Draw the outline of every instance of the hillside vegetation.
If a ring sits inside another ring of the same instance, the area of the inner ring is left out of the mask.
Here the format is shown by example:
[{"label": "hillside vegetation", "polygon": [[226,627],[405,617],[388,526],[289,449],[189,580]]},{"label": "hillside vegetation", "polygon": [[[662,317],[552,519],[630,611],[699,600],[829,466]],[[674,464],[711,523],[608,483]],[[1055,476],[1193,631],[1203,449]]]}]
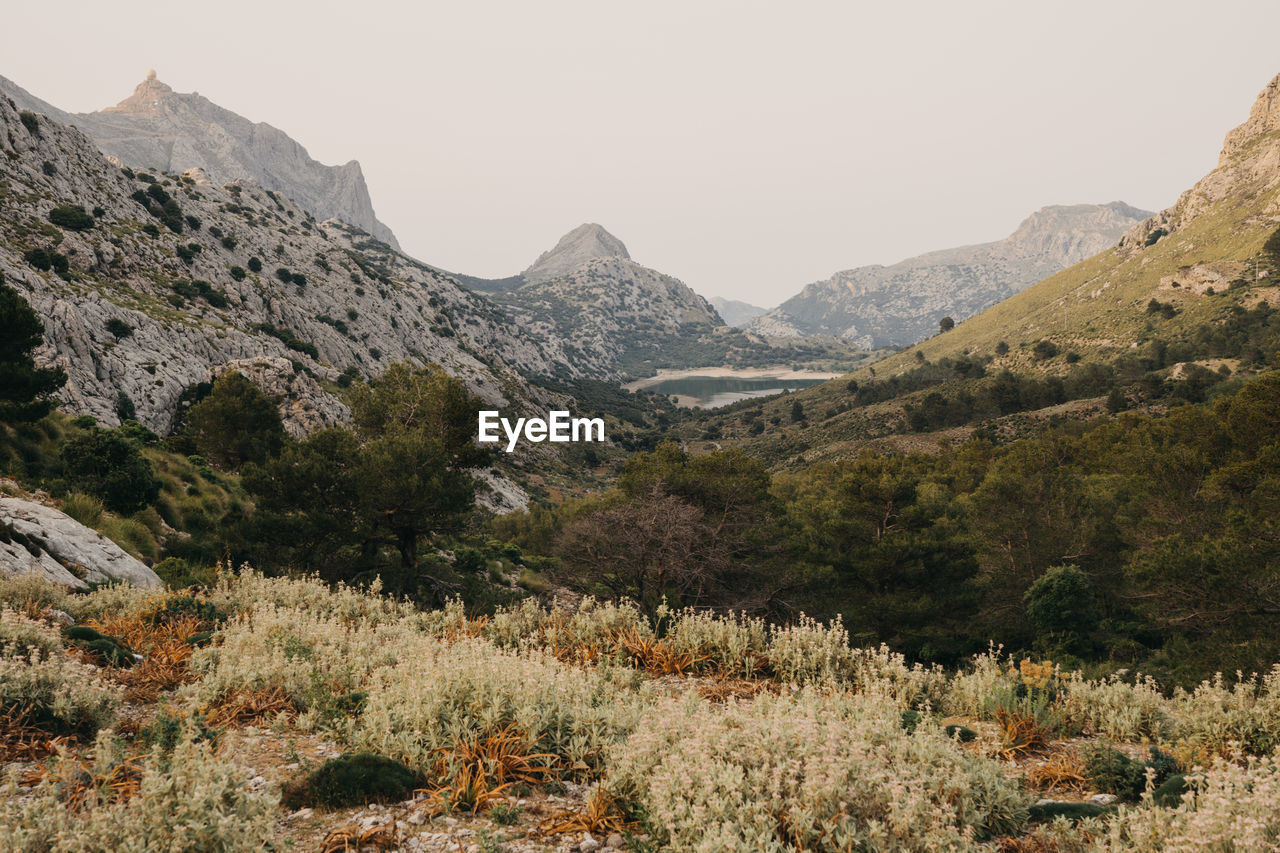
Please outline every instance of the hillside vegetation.
[{"label": "hillside vegetation", "polygon": [[[647,850],[1161,850],[1195,842],[1261,849],[1280,833],[1273,804],[1279,777],[1269,753],[1280,740],[1280,671],[1234,684],[1215,680],[1165,698],[1146,679],[1090,681],[1046,662],[1010,661],[993,649],[956,672],[910,665],[886,648],[854,648],[841,625],[800,620],[790,627],[663,608],[652,621],[630,607],[584,601],[570,610],[527,604],[470,620],[459,603],[428,613],[378,595],[304,579],[268,579],[247,569],[186,592],[147,593],[116,587],[77,597],[31,583],[6,582],[0,592],[0,698],[7,769],[0,838],[12,850],[124,849],[142,840],[153,849],[199,838],[199,849],[260,850],[300,843],[441,851],[477,841],[482,849],[547,850],[593,842]],[[141,656],[110,658],[84,638],[97,635]],[[1113,791],[1111,807],[1080,803],[1081,790]],[[81,622],[58,632],[57,611]],[[1137,742],[1157,745],[1137,759]]]}]

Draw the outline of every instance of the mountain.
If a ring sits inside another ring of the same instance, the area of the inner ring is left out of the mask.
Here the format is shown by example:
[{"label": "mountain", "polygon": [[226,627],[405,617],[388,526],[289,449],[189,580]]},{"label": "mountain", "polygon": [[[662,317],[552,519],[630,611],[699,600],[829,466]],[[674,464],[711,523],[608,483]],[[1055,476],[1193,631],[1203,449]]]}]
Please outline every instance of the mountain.
[{"label": "mountain", "polygon": [[520,275],[525,284],[495,296],[507,306],[514,321],[524,329],[563,342],[565,349],[578,363],[608,365],[603,374],[613,377],[621,375],[623,366],[681,342],[689,345],[724,324],[710,304],[681,281],[633,262],[623,243],[600,226],[588,223],[571,231]]},{"label": "mountain", "polygon": [[0,76],[0,92],[12,98],[19,108],[41,113],[63,124],[72,125],[93,139],[98,148],[125,166],[178,173],[191,168],[201,168],[218,184],[251,179],[268,190],[286,195],[320,219],[337,218],[398,249],[398,242],[389,228],[377,219],[359,162],[353,160],[341,166],[327,166],[312,159],[303,146],[272,125],[251,122],[195,93],[176,93],[151,71],[130,96],[113,107],[90,113],[69,114],[41,100]]},{"label": "mountain", "polygon": [[727,299],[720,297],[712,297],[710,302],[728,326],[741,327],[746,325],[752,320],[768,312],[768,309],[762,308],[743,301]]},{"label": "mountain", "polygon": [[229,367],[243,371],[282,400],[282,414],[295,434],[345,418],[345,409],[330,389],[346,375],[376,376],[392,361],[438,362],[491,403],[542,407],[551,398],[526,382],[526,375],[580,375],[557,343],[532,336],[508,320],[497,306],[461,287],[455,280],[391,250],[387,245],[338,220],[320,222],[289,199],[246,179],[222,185],[200,169],[153,175],[111,165],[86,135],[0,99],[0,275],[26,297],[46,325],[41,363],[61,365],[71,378],[60,394],[64,407],[114,425],[124,407],[150,428],[165,432],[199,385]]},{"label": "mountain", "polygon": [[1030,215],[1010,236],[995,242],[935,251],[888,266],[874,265],[838,272],[829,279],[810,284],[798,294],[747,325],[748,330],[770,337],[830,335],[846,338],[865,348],[908,345],[936,333],[940,319],[947,316],[958,322],[1063,269],[1114,245],[1124,231],[1151,214],[1118,201],[1104,205],[1048,206]]},{"label": "mountain", "polygon": [[[1115,245],[1026,289],[943,332],[848,375],[745,410],[726,411],[697,430],[715,429],[722,445],[739,447],[785,467],[808,465],[820,459],[856,454],[861,449],[919,451],[962,440],[976,429],[1003,442],[1059,418],[1088,419],[1131,408],[1162,409],[1181,402],[1205,400],[1221,382],[1245,379],[1280,362],[1280,75],[1259,94],[1247,121],[1227,134],[1216,167],[1168,208],[1132,226]],[[797,404],[805,417],[788,418]]]},{"label": "mountain", "polygon": [[552,249],[539,256],[532,265],[521,274],[526,284],[538,284],[570,275],[580,267],[593,260],[617,258],[630,261],[630,256],[623,242],[611,234],[598,224],[586,223],[565,234]]}]

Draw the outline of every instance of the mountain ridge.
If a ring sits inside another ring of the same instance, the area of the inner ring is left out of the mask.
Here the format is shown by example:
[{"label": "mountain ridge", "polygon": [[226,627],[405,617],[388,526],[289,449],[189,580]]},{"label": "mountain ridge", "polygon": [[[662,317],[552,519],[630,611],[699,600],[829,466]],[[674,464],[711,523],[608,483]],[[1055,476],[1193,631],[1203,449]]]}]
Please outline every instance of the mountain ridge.
[{"label": "mountain ridge", "polygon": [[933,251],[889,265],[869,265],[835,273],[831,278],[805,286],[798,294],[747,325],[748,330],[769,337],[829,335],[848,339],[867,349],[912,344],[937,330],[940,319],[948,315],[957,322],[1068,266],[1114,244],[1129,227],[1152,214],[1120,202],[1101,205],[1049,205],[1027,216],[1012,233],[1001,240]]},{"label": "mountain ridge", "polygon": [[115,105],[90,113],[68,113],[42,100],[6,78],[0,77],[0,92],[12,98],[21,108],[44,114],[89,136],[103,152],[125,166],[177,173],[199,167],[220,183],[251,179],[267,189],[285,194],[320,219],[338,218],[399,250],[395,234],[376,217],[362,168],[356,159],[332,167],[312,159],[305,148],[282,130],[263,122],[253,122],[195,93],[177,93],[150,71],[133,93]]}]

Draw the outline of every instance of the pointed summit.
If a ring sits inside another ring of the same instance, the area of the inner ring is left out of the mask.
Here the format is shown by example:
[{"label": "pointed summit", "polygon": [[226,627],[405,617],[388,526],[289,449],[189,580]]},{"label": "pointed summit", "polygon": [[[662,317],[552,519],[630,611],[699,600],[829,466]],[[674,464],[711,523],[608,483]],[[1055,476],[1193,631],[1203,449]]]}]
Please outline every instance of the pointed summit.
[{"label": "pointed summit", "polygon": [[522,274],[528,283],[538,283],[567,275],[586,262],[598,258],[620,258],[629,260],[630,256],[624,244],[600,225],[593,223],[587,223],[577,227],[562,237],[553,249],[543,254]]},{"label": "pointed summit", "polygon": [[162,100],[174,95],[174,90],[166,84],[158,80],[156,70],[152,69],[147,72],[145,78],[135,89],[131,95],[114,106],[98,111],[102,113],[142,113],[154,111],[160,104]]}]

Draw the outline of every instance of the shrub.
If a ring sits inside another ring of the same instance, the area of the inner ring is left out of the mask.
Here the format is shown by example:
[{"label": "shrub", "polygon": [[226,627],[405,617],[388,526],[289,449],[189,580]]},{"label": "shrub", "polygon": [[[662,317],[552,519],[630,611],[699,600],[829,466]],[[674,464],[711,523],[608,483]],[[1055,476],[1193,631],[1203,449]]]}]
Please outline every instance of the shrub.
[{"label": "shrub", "polygon": [[[356,748],[389,756],[423,772],[436,766],[441,754],[508,730],[519,732],[527,755],[547,755],[543,766],[577,778],[600,770],[605,748],[630,733],[640,718],[643,694],[634,690],[635,678],[631,671],[597,668],[584,671],[535,650],[523,653],[498,649],[489,642],[468,638],[447,644],[423,637],[405,645],[397,664],[381,668],[371,676],[368,703],[350,739]],[[457,768],[445,767],[444,772],[449,775]]]},{"label": "shrub", "polygon": [[610,789],[646,813],[650,827],[674,850],[722,851],[972,849],[974,840],[1015,832],[1025,820],[1027,802],[1018,782],[1005,777],[998,763],[957,749],[936,727],[920,726],[914,735],[902,730],[898,708],[875,697],[837,698],[806,691],[793,699],[763,695],[748,704],[731,704],[718,711],[691,697],[663,702],[648,715],[639,730],[611,753],[609,780]]},{"label": "shrub", "polygon": [[277,455],[284,443],[285,435],[280,415],[274,402],[267,398],[259,388],[238,372],[230,371],[215,381],[211,393],[189,410],[187,417],[187,431],[199,452],[220,467],[235,471],[247,462],[263,463],[269,456]]},{"label": "shrub", "polygon": [[370,753],[346,754],[328,761],[324,765],[307,775],[286,785],[283,803],[286,807],[295,809],[305,806],[316,806],[327,809],[337,809],[352,806],[403,800],[422,782],[421,777],[402,763]]},{"label": "shrub", "polygon": [[1046,339],[1036,343],[1033,348],[1033,354],[1036,359],[1041,360],[1046,360],[1055,357],[1059,351],[1057,345]]},{"label": "shrub", "polygon": [[1280,809],[1275,808],[1280,799],[1280,759],[1270,756],[1238,761],[1219,761],[1206,771],[1185,776],[1186,791],[1176,808],[1122,808],[1097,846],[1100,851],[1218,850],[1274,850],[1280,835]]},{"label": "shrub", "polygon": [[[102,736],[95,745],[93,763],[87,768],[74,754],[64,753],[54,764],[47,778],[32,791],[22,792],[16,773],[6,778],[0,798],[0,849],[65,851],[214,850],[267,850],[276,828],[276,798],[269,794],[250,793],[245,769],[217,757],[209,743],[186,741],[178,744],[169,755],[158,749],[146,757],[137,773],[137,788],[133,796],[119,794],[112,782],[121,776],[110,771],[125,761],[120,745]],[[63,799],[68,791],[80,791],[85,803],[78,809],[68,808]]]},{"label": "shrub", "polygon": [[238,281],[242,281],[248,276],[244,268],[237,265],[232,265],[229,270],[229,273],[234,280]]},{"label": "shrub", "polygon": [[292,280],[292,273],[287,268],[281,267],[276,270],[275,275],[281,282],[288,283]]},{"label": "shrub", "polygon": [[49,221],[55,225],[71,230],[80,231],[92,228],[96,223],[93,215],[89,213],[80,205],[64,205],[53,208],[48,215]]},{"label": "shrub", "polygon": [[247,263],[249,271],[256,273],[260,273],[262,269],[262,263],[260,259],[256,257],[250,257]]},{"label": "shrub", "polygon": [[68,495],[63,502],[63,512],[85,526],[95,529],[101,524],[105,510],[102,502],[98,497],[77,492]]},{"label": "shrub", "polygon": [[24,110],[19,113],[20,123],[33,135],[39,136],[39,119],[37,115],[30,111]]},{"label": "shrub", "polygon": [[106,331],[112,335],[117,339],[121,339],[131,336],[134,328],[124,321],[118,318],[111,318],[105,322]]},{"label": "shrub", "polygon": [[27,724],[34,725],[53,735],[74,735],[82,738],[89,737],[112,720],[117,702],[116,694],[105,686],[92,669],[62,653],[62,641],[55,630],[4,607],[0,612],[0,714],[13,718],[21,715]]},{"label": "shrub", "polygon": [[135,444],[114,430],[93,429],[67,441],[60,450],[60,457],[65,467],[68,480],[78,489],[101,499],[106,507],[116,512],[130,514],[155,500],[159,494],[160,484],[152,471],[150,463]]}]

